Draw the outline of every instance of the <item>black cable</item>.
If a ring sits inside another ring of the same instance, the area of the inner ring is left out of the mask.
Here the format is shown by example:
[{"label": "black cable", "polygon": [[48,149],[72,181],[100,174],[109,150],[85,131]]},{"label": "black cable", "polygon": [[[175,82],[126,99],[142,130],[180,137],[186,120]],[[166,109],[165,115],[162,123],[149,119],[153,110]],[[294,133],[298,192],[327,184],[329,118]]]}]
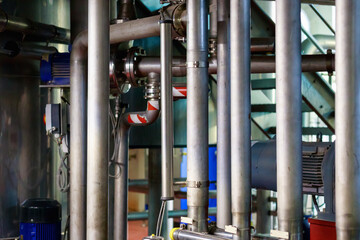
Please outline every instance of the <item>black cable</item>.
[{"label": "black cable", "polygon": [[312,200],[316,210],[317,210],[318,213],[320,213],[320,209],[316,199],[316,196],[314,195],[312,195]]}]

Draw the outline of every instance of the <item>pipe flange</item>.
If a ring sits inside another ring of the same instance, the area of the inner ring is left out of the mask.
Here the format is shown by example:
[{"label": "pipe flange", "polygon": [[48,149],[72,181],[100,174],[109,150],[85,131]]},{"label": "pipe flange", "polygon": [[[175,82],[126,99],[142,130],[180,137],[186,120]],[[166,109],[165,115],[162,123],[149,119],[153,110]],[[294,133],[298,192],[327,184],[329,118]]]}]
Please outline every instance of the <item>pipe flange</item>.
[{"label": "pipe flange", "polygon": [[181,36],[182,37],[186,37],[186,26],[183,21],[183,16],[186,10],[186,4],[185,3],[178,5],[174,10],[172,15],[173,23],[173,28],[177,34]]},{"label": "pipe flange", "polygon": [[109,69],[110,87],[110,91],[112,95],[124,94],[128,92],[130,90],[131,86],[126,77],[122,74],[122,70],[120,68],[121,66],[118,55],[122,54],[115,51],[114,51],[110,53]]},{"label": "pipe flange", "polygon": [[209,187],[209,181],[187,181],[186,184],[187,182],[187,187],[190,188],[198,188]]},{"label": "pipe flange", "polygon": [[137,47],[133,47],[128,50],[127,55],[125,61],[125,65],[124,69],[125,69],[124,73],[128,81],[132,86],[139,87],[144,85],[146,78],[142,78],[136,77],[137,71],[136,67],[137,65],[138,60],[138,56],[145,56],[146,54],[144,49]]}]

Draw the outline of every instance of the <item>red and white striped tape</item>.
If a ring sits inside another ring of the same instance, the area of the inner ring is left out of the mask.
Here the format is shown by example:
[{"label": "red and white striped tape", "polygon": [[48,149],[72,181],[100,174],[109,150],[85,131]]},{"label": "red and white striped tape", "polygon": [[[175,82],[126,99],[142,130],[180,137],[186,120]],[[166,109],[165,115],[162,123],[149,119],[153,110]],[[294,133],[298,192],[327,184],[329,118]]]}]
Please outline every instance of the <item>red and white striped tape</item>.
[{"label": "red and white striped tape", "polygon": [[[127,118],[128,123],[133,124],[143,124],[148,123],[148,118],[147,120],[146,114],[129,114]],[[147,101],[147,111],[157,111],[160,109],[159,105],[159,101],[157,100]]]},{"label": "red and white striped tape", "polygon": [[159,102],[160,101],[154,100],[150,101],[148,101],[147,104],[147,110],[150,111],[156,111],[160,109]]},{"label": "red and white striped tape", "polygon": [[147,119],[146,116],[142,116],[139,114],[129,114],[128,117],[128,123],[133,124],[131,123],[135,123],[142,124],[147,123]]},{"label": "red and white striped tape", "polygon": [[187,88],[185,87],[173,87],[173,97],[176,98],[183,98],[187,96]]}]

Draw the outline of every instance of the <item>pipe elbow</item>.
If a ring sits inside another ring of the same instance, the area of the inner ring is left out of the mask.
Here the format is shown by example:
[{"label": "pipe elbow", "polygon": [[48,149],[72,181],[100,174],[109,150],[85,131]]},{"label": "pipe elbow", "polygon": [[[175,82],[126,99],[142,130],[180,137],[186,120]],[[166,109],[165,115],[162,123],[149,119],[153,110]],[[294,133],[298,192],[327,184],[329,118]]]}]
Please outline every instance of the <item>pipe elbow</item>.
[{"label": "pipe elbow", "polygon": [[157,119],[160,113],[160,109],[159,100],[149,100],[147,103],[147,110],[142,112],[138,112],[128,113],[124,115],[122,121],[129,126],[147,126],[155,122]]},{"label": "pipe elbow", "polygon": [[72,62],[75,61],[80,61],[85,60],[87,59],[88,39],[88,31],[86,30],[81,32],[80,32],[75,39],[72,45],[71,56],[70,58]]}]

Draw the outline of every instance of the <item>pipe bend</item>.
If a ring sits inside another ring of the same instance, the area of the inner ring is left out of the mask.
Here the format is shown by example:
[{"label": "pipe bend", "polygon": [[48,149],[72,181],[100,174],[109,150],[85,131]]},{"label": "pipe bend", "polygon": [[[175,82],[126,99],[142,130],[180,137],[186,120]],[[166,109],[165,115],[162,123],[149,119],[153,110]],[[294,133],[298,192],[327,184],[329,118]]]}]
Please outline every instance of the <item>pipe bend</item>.
[{"label": "pipe bend", "polygon": [[147,107],[146,111],[138,112],[133,112],[127,113],[123,115],[122,120],[128,127],[133,126],[147,126],[155,122],[157,119],[159,115],[160,111],[159,100],[149,100],[147,103]]},{"label": "pipe bend", "polygon": [[71,62],[76,61],[86,60],[87,59],[88,51],[87,53],[88,45],[88,32],[89,31],[85,30],[81,32],[80,32],[75,39],[72,45],[71,55],[70,58]]}]

